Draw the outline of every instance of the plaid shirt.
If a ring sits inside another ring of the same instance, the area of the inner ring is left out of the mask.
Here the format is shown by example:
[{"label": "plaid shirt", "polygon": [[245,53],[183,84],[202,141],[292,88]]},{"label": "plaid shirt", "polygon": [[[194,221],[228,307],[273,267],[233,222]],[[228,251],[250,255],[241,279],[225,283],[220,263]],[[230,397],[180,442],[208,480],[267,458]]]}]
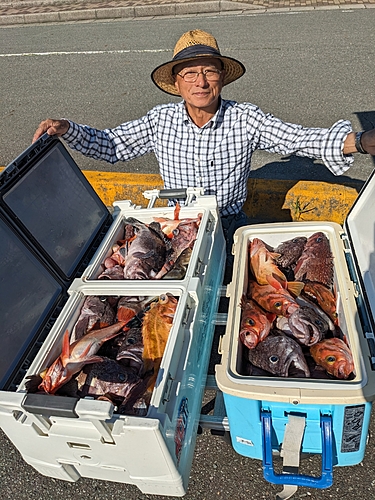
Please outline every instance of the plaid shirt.
[{"label": "plaid shirt", "polygon": [[340,120],[329,129],[323,128],[307,128],[297,125],[283,122],[272,115],[263,113],[257,106],[249,103],[240,103],[222,99],[220,107],[214,117],[202,128],[197,127],[188,116],[183,102],[159,105],[150,110],[145,116],[112,129],[99,130],[71,122],[68,132],[62,137],[70,147],[90,157],[114,163],[129,160],[153,152],[157,159],[165,188],[204,187],[206,194],[216,195],[221,215],[237,214],[247,198],[247,182],[250,174],[251,158],[254,151],[259,149],[284,155],[293,154],[321,160],[336,175],[342,174],[349,168],[353,160],[351,155],[345,156],[342,151],[345,138],[351,130],[351,122]]}]

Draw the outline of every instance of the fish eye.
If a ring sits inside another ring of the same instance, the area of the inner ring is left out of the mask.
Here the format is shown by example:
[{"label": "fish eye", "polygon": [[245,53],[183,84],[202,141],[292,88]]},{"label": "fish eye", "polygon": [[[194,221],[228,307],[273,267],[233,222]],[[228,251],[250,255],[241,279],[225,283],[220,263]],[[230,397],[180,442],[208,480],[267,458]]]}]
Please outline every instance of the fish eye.
[{"label": "fish eye", "polygon": [[277,363],[279,359],[279,357],[275,355],[271,355],[269,358],[269,361],[273,364]]},{"label": "fish eye", "polygon": [[126,343],[131,345],[135,344],[135,338],[133,337],[129,337],[126,342]]},{"label": "fish eye", "polygon": [[322,321],[318,319],[317,320],[316,318],[315,323],[318,327],[323,327],[324,325],[323,321]]},{"label": "fish eye", "polygon": [[167,303],[168,301],[168,296],[165,294],[161,294],[159,298],[159,302],[163,304]]},{"label": "fish eye", "polygon": [[179,233],[181,231],[177,228],[175,228],[172,232],[173,235],[177,236]]},{"label": "fish eye", "polygon": [[248,325],[253,326],[255,325],[255,323],[254,319],[250,318],[249,317],[247,321]]},{"label": "fish eye", "polygon": [[124,373],[119,373],[118,376],[119,381],[121,382],[125,382],[127,377],[126,376]]},{"label": "fish eye", "polygon": [[330,363],[334,363],[336,361],[336,357],[332,355],[331,356],[327,356],[326,359],[327,362]]},{"label": "fish eye", "polygon": [[319,243],[323,241],[323,238],[320,236],[316,238],[316,242]]},{"label": "fish eye", "polygon": [[274,306],[277,308],[281,308],[282,304],[282,302],[278,301],[279,302],[275,302]]}]

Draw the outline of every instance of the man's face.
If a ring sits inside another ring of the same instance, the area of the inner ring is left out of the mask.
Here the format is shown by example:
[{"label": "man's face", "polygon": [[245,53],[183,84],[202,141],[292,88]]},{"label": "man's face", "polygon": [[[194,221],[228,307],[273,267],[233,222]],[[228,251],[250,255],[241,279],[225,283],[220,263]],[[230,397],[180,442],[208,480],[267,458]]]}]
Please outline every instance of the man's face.
[{"label": "man's face", "polygon": [[[202,109],[207,108],[216,110],[219,97],[223,86],[224,74],[220,60],[213,58],[203,58],[198,60],[180,64],[174,68],[175,80],[175,85],[177,90],[186,103],[188,107],[198,108]],[[202,73],[208,70],[221,71],[217,77],[217,81],[209,81]],[[188,82],[184,80],[183,76],[192,72],[198,72],[199,74],[195,82]]]}]

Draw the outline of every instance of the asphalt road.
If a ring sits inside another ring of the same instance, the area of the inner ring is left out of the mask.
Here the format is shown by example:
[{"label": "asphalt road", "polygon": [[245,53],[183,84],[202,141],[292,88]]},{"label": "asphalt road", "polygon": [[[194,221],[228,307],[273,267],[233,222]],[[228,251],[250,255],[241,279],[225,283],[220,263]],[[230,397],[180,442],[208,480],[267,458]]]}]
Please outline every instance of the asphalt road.
[{"label": "asphalt road", "polygon": [[[174,44],[183,31],[198,27],[216,34],[222,52],[242,60],[248,70],[245,76],[224,89],[223,96],[241,101],[249,101],[285,120],[309,126],[327,126],[344,117],[352,120],[354,129],[371,128],[375,122],[373,99],[374,22],[375,9],[331,11],[304,11],[255,15],[186,18],[182,19],[126,20],[121,21],[8,27],[0,30],[1,50],[0,56],[1,110],[0,134],[1,138],[0,165],[6,165],[27,147],[39,122],[46,117],[66,117],[101,128],[111,126],[142,116],[154,105],[175,99],[156,88],[149,77],[153,68],[171,57]],[[319,163],[304,159],[284,158],[263,152],[255,155],[253,163],[254,175],[263,178],[334,180],[329,171]],[[128,163],[114,166],[75,155],[82,169],[136,172],[158,172],[157,163],[151,155]],[[373,158],[356,155],[356,162],[347,175],[355,179],[366,180],[373,167]]]},{"label": "asphalt road", "polygon": [[[38,123],[47,116],[63,116],[99,127],[111,126],[142,115],[152,106],[170,99],[153,86],[149,76],[153,68],[171,57],[171,49],[182,32],[195,27],[209,30],[217,36],[222,52],[242,60],[247,68],[247,75],[224,90],[224,97],[250,101],[284,119],[310,126],[327,126],[340,118],[350,118],[355,128],[369,127],[369,122],[374,123],[373,90],[374,30],[375,10],[297,12],[290,14],[275,13],[266,15],[187,18],[179,20],[167,19],[26,26],[1,29],[0,69],[1,107],[0,133],[1,139],[0,164],[7,164],[27,147]],[[263,479],[260,461],[240,456],[222,439],[205,432],[198,439],[186,500],[250,500],[272,499],[281,488],[268,483]],[[69,483],[42,476],[24,462],[19,453],[0,431],[0,493],[3,500],[48,500],[60,498],[111,500],[161,500],[170,498],[143,494],[134,486],[81,478],[77,483]],[[334,485],[326,490],[300,488],[294,498],[351,500],[375,498],[375,481],[373,471],[375,456],[373,443],[370,438],[363,463],[354,466],[335,469]],[[326,169],[318,163],[262,154],[254,158],[255,176],[264,177],[327,180],[332,179]],[[157,172],[157,166],[152,158],[138,160],[124,165],[111,167],[76,155],[77,162],[84,169],[113,170],[121,169],[136,172]],[[351,178],[365,180],[373,167],[372,158],[359,156],[349,173]],[[317,458],[303,462],[304,473],[319,471],[319,462]],[[370,432],[374,433],[374,422],[370,423]]]}]

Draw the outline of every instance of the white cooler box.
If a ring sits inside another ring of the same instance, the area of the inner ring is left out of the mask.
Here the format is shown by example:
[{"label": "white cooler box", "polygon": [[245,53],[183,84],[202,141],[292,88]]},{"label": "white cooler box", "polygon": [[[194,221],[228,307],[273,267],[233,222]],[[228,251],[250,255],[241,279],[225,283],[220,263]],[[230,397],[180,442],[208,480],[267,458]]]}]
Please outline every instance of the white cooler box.
[{"label": "white cooler box", "polygon": [[[216,381],[223,393],[234,449],[242,455],[263,460],[264,477],[271,482],[324,488],[332,485],[332,465],[353,465],[362,461],[366,445],[372,402],[375,396],[375,355],[373,310],[375,312],[375,267],[374,262],[375,218],[374,176],[363,189],[352,209],[343,228],[336,223],[324,222],[305,222],[250,225],[237,230],[233,250],[235,258],[232,282],[228,286],[229,306],[227,327],[219,348],[222,355],[221,364],[216,366]],[[334,280],[337,293],[337,309],[339,325],[349,342],[354,361],[354,377],[346,380],[247,375],[244,366],[243,356],[245,347],[239,339],[241,316],[240,297],[247,292],[249,269],[249,242],[257,237],[274,248],[281,243],[298,236],[308,237],[321,230],[328,237],[334,260]],[[280,452],[286,433],[286,425],[292,416],[304,418],[303,436],[300,452],[322,454],[322,473],[320,477],[313,477],[300,474],[276,474],[273,469],[272,454]]]},{"label": "white cooler box", "polygon": [[[225,244],[213,196],[206,197],[198,190],[186,190],[195,194],[181,213],[202,213],[202,227],[194,246],[194,261],[183,280],[133,280],[103,281],[89,278],[115,237],[125,211],[149,221],[152,213],[159,216],[173,215],[173,208],[157,210],[136,208],[129,202],[118,203],[113,217],[92,188],[60,140],[43,135],[0,174],[0,312],[2,319],[2,350],[0,356],[0,426],[27,462],[44,475],[70,481],[85,477],[134,484],[145,493],[178,496],[185,494],[190,473],[214,330],[214,316],[217,310],[225,262]],[[141,416],[119,414],[112,402],[83,398],[27,392],[27,377],[38,374],[52,363],[60,353],[63,333],[72,328],[87,295],[104,296],[155,296],[168,292],[178,298],[178,305],[147,415]],[[197,199],[204,200],[201,207]]]}]

